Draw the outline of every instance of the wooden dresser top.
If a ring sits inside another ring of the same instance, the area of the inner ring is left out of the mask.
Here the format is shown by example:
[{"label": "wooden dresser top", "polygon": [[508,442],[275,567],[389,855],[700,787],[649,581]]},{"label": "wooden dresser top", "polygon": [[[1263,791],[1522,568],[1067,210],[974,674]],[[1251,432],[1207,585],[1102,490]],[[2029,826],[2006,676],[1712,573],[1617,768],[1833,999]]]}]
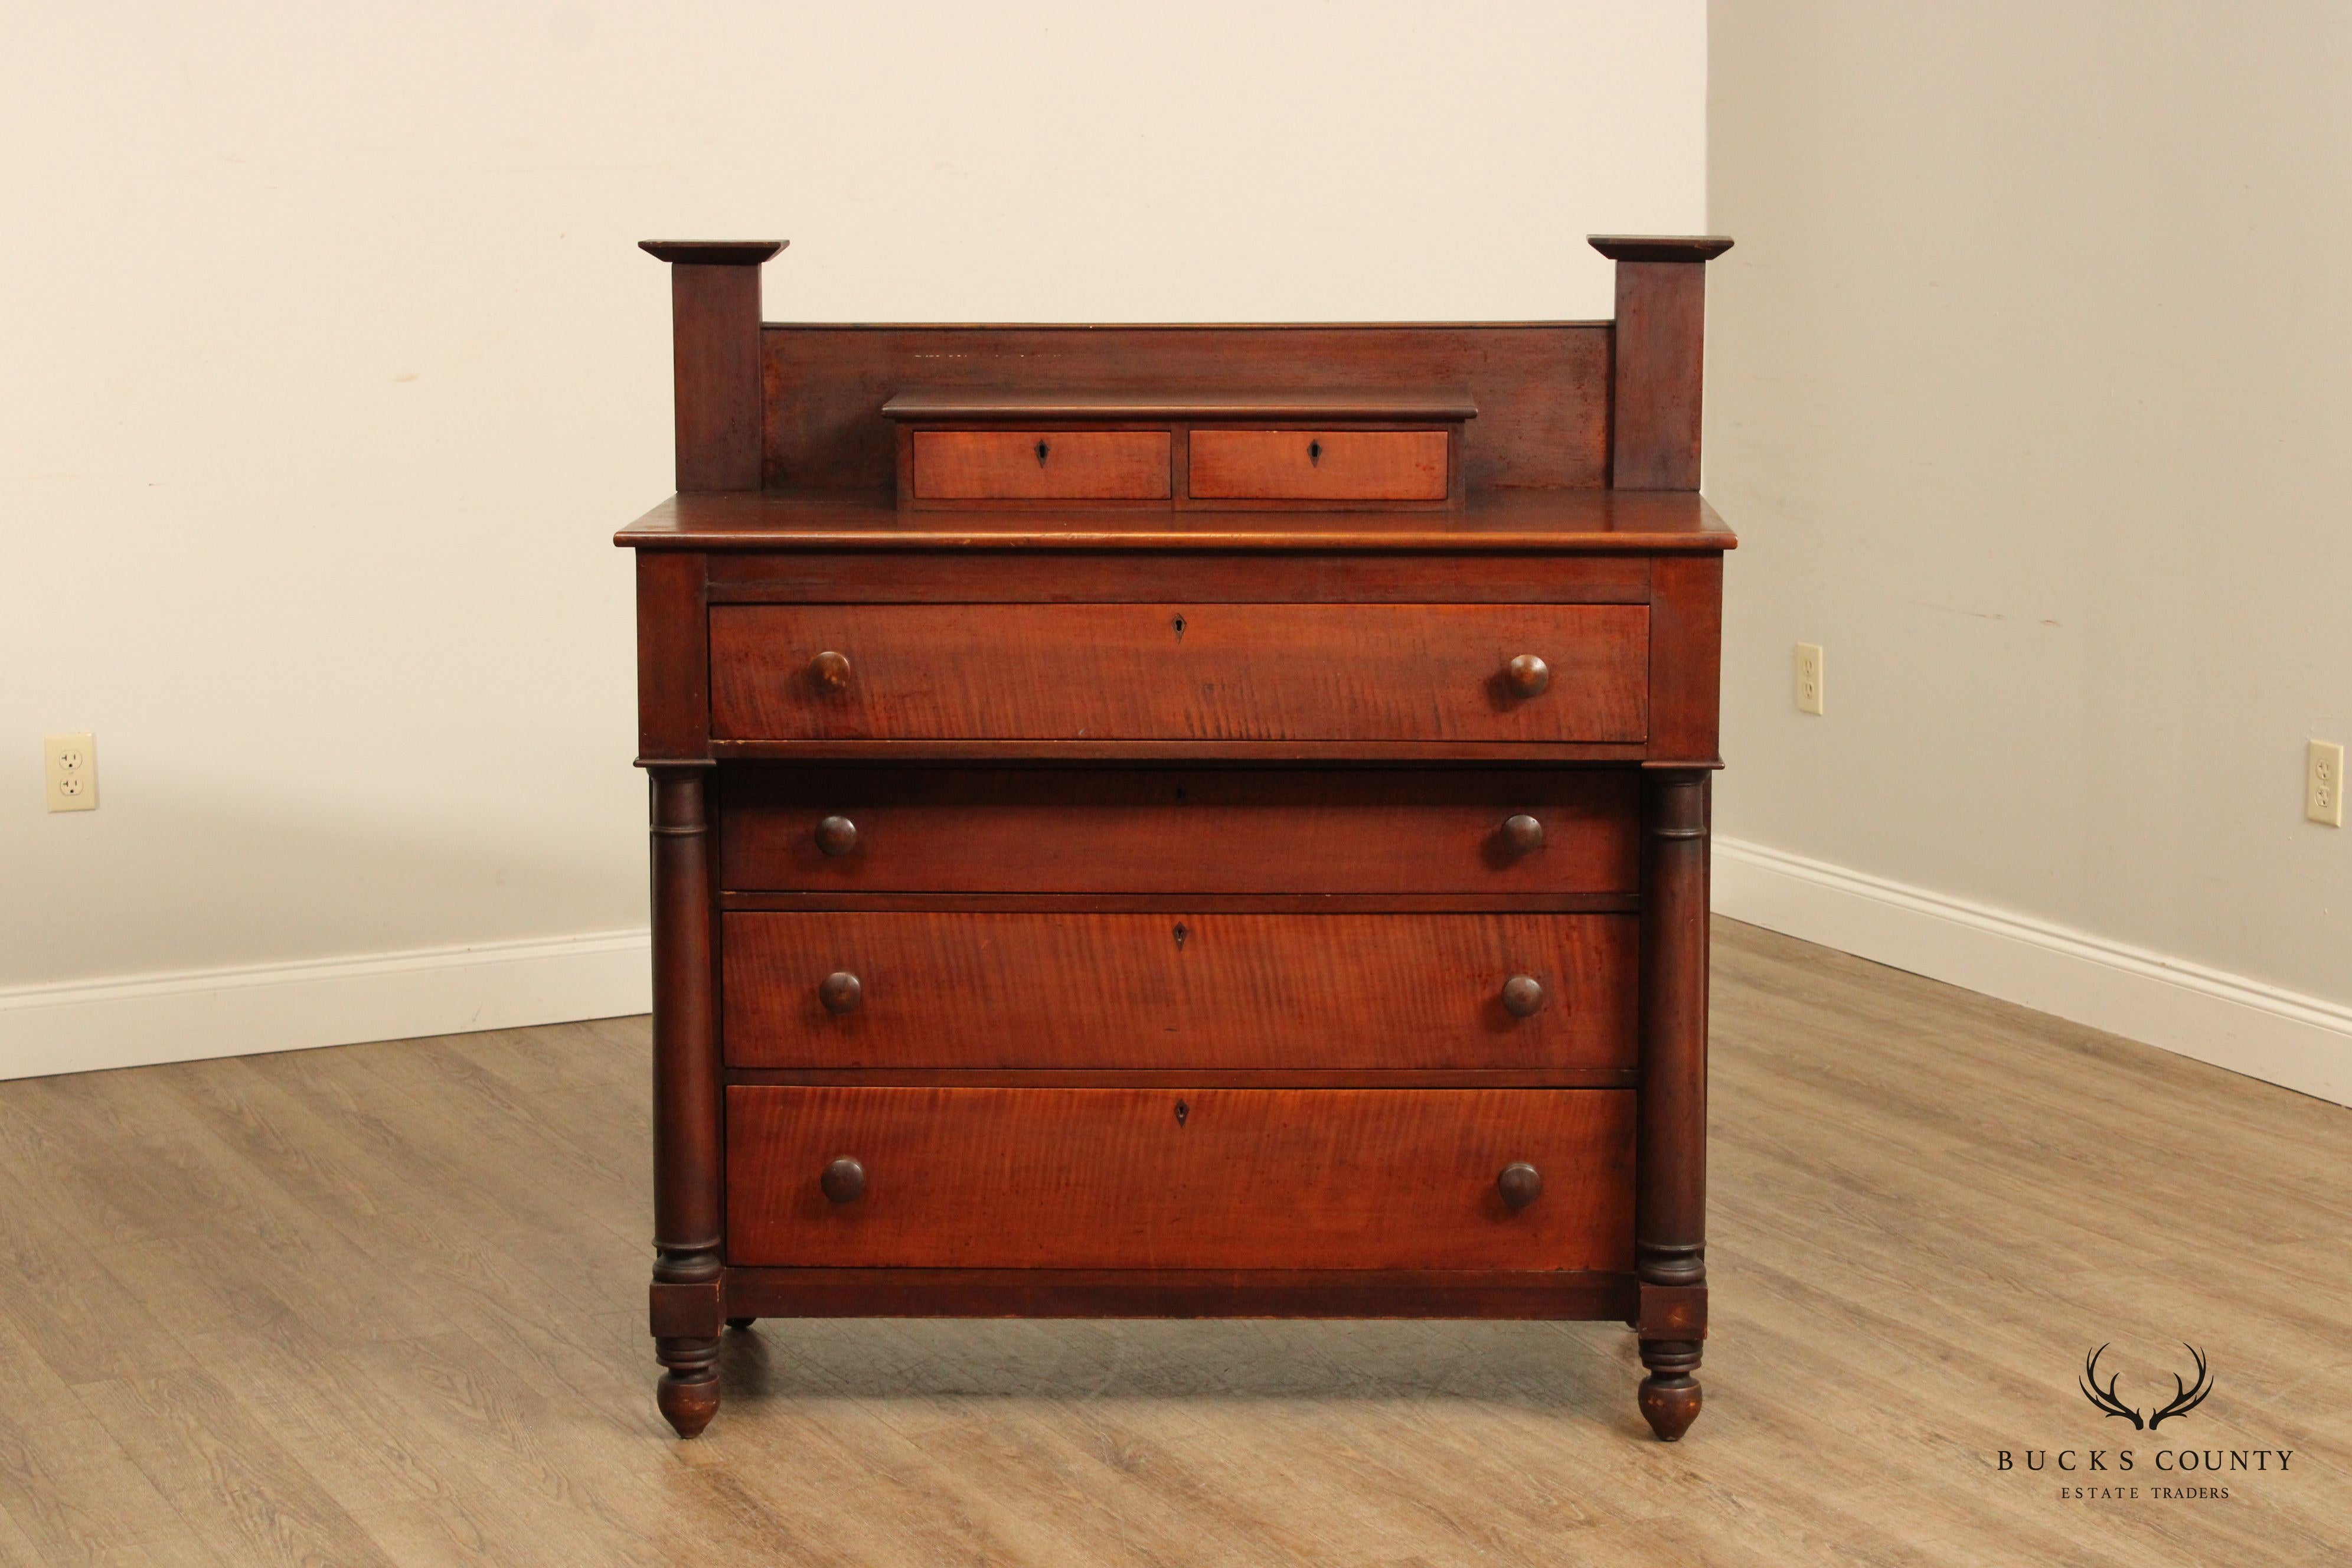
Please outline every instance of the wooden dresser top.
[{"label": "wooden dresser top", "polygon": [[689,492],[672,496],[615,535],[616,544],[641,549],[735,550],[1071,550],[1711,552],[1735,548],[1738,540],[1702,496],[1693,491],[1551,489],[1473,491],[1465,507],[1447,512],[1315,511],[1227,512],[1043,510],[906,512],[888,496],[778,491]]}]

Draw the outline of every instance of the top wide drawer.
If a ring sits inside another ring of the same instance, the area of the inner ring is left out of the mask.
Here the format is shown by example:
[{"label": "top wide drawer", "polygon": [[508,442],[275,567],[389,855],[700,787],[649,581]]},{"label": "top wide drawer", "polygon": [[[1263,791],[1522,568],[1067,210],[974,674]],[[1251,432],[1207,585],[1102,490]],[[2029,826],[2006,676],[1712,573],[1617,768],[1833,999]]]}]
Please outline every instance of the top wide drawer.
[{"label": "top wide drawer", "polygon": [[1171,495],[1171,436],[1165,430],[974,431],[917,431],[911,434],[911,479],[913,498],[927,500],[1167,500]]},{"label": "top wide drawer", "polygon": [[1640,605],[714,605],[709,612],[712,733],[730,740],[1638,742],[1646,738],[1649,608]]}]

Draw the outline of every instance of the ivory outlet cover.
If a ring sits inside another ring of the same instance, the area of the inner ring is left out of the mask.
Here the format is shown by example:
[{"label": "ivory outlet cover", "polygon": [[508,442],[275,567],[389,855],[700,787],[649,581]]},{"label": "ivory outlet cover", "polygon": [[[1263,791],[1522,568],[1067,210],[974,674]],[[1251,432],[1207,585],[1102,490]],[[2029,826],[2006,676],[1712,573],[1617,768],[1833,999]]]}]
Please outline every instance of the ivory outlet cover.
[{"label": "ivory outlet cover", "polygon": [[45,737],[46,786],[47,810],[51,813],[94,810],[98,804],[95,773],[94,737],[89,732],[54,734]]}]

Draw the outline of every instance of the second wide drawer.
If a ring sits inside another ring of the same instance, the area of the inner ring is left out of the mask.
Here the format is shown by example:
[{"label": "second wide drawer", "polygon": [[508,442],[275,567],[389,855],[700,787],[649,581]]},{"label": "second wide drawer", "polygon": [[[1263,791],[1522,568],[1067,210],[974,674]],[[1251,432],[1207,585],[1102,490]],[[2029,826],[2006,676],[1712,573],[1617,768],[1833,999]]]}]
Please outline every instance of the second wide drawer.
[{"label": "second wide drawer", "polygon": [[727,1062],[737,1068],[1367,1070],[1625,1068],[1634,1065],[1637,917],[1626,914],[1248,914],[781,912],[736,910],[724,916],[724,1029]]},{"label": "second wide drawer", "polygon": [[731,770],[721,791],[720,885],[740,890],[1117,893],[1631,893],[1638,887],[1638,781],[1633,770],[1304,770],[754,767]]}]

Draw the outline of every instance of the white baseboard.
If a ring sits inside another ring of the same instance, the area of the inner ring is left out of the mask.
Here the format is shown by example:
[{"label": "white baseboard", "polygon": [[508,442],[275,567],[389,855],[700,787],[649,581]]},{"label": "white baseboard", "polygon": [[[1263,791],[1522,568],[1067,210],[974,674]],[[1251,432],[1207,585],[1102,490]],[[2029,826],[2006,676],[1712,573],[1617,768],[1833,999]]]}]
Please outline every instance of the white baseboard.
[{"label": "white baseboard", "polygon": [[650,1007],[649,934],[642,930],[238,968],[163,973],[0,990],[0,1079],[635,1014]]},{"label": "white baseboard", "polygon": [[2352,1008],[2017,914],[1747,842],[1717,837],[1714,845],[1713,906],[1724,915],[2048,1013],[2332,1101],[2352,1104]]}]

